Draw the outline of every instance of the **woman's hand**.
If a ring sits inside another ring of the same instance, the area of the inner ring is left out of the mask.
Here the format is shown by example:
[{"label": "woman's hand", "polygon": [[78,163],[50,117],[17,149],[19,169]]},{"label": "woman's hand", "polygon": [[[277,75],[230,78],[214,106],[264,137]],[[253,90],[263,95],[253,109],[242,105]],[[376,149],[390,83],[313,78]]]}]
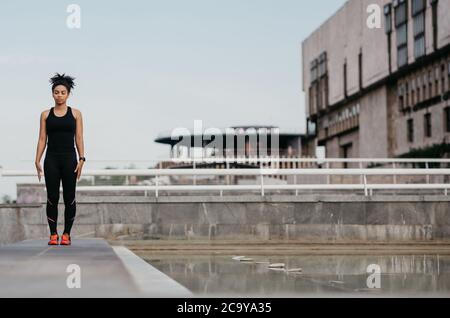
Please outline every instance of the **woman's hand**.
[{"label": "woman's hand", "polygon": [[80,160],[78,163],[76,168],[74,172],[77,172],[77,180],[79,180],[81,174],[82,168],[84,164],[84,160]]},{"label": "woman's hand", "polygon": [[41,177],[43,174],[43,172],[40,162],[36,162],[35,164],[38,176],[38,179],[40,183]]}]

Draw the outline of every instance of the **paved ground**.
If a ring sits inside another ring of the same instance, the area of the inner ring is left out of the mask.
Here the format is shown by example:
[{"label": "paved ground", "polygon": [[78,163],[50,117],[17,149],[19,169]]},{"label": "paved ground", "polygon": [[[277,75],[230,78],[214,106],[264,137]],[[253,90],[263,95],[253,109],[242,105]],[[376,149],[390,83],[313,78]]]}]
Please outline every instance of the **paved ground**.
[{"label": "paved ground", "polygon": [[[74,239],[72,246],[47,246],[47,240],[28,240],[13,244],[0,246],[0,297],[168,297],[183,297],[191,295],[189,291],[162,273],[140,259],[134,254],[124,247],[113,249],[104,239]],[[69,288],[67,283],[73,287],[79,280],[80,288]],[[76,279],[77,266],[79,267],[80,279]]]}]

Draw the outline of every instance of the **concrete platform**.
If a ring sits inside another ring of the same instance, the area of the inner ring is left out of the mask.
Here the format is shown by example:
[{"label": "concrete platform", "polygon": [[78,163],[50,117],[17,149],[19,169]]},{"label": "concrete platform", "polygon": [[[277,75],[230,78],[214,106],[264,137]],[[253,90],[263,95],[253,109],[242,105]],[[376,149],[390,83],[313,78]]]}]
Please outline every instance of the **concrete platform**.
[{"label": "concrete platform", "polygon": [[[74,239],[71,246],[47,246],[47,240],[28,240],[8,245],[0,246],[0,297],[143,297],[191,297],[191,292],[141,259],[124,247],[118,247],[112,248],[104,239]],[[75,277],[79,272],[79,280]],[[81,283],[78,289],[77,282]]]}]

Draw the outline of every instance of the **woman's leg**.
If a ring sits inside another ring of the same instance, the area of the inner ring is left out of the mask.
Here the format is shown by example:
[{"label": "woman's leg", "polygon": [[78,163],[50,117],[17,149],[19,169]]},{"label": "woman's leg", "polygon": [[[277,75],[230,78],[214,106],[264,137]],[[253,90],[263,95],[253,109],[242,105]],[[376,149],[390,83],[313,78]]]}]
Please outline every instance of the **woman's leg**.
[{"label": "woman's leg", "polygon": [[63,196],[65,207],[65,222],[64,233],[70,234],[71,229],[75,219],[76,211],[76,202],[75,198],[76,188],[76,179],[77,173],[73,171],[75,171],[77,164],[77,160],[76,153],[66,155],[62,163],[62,171],[61,171],[63,190]]},{"label": "woman's leg", "polygon": [[59,201],[59,190],[60,186],[61,178],[57,157],[51,155],[47,153],[44,162],[44,174],[47,193],[46,211],[47,217],[48,222],[51,234],[57,234],[58,203]]}]

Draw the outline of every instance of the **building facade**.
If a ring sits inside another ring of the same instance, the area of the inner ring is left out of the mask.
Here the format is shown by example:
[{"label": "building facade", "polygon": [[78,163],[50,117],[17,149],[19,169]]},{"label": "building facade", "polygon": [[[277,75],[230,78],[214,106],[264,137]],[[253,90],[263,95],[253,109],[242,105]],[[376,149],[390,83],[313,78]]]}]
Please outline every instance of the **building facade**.
[{"label": "building facade", "polygon": [[[302,43],[303,84],[307,112],[308,130],[313,132],[303,141],[303,155],[313,155],[315,147],[325,146],[327,158],[380,158],[407,156],[418,150],[433,153],[450,143],[450,0],[350,0]],[[367,21],[378,17],[373,5],[380,9],[380,28],[368,26]]]}]

